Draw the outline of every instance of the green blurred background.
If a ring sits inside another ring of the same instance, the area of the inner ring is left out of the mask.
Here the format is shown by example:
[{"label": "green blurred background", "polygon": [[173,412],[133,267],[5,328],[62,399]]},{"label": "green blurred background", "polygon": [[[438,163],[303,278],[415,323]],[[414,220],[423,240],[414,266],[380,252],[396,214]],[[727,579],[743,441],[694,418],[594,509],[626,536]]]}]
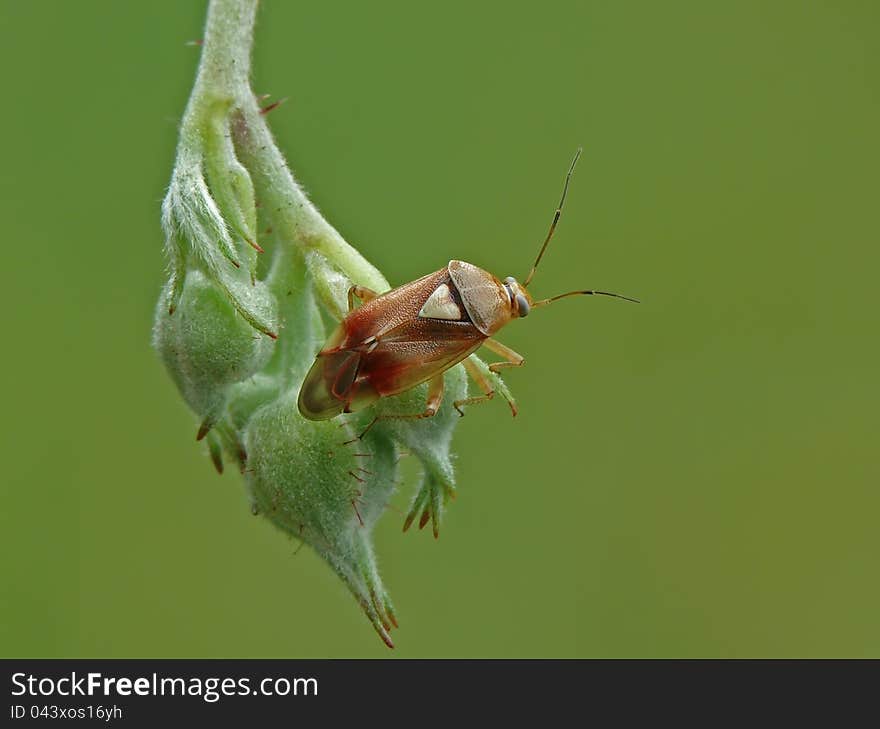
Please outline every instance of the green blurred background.
[{"label": "green blurred background", "polygon": [[[321,560],[251,514],[237,473],[217,477],[194,438],[195,424],[149,346],[152,310],[164,275],[158,209],[173,161],[177,128],[195,72],[204,13],[202,2],[0,3],[0,52],[5,100],[2,116],[3,361],[0,654],[10,656],[880,656],[877,324],[880,12],[873,2],[541,2],[524,9],[505,3],[448,2],[430,9],[405,2],[345,3],[265,2],[256,38],[255,90],[290,99],[270,120],[291,166],[329,220],[397,285],[462,257],[501,275],[525,275],[549,222],[567,164],[578,144],[585,148],[559,232],[532,290],[542,296],[581,286],[604,288],[642,297],[641,307],[604,299],[571,300],[510,327],[500,338],[526,356],[528,366],[507,375],[522,408],[515,421],[500,400],[471,412],[456,431],[460,496],[447,513],[441,539],[400,531],[402,515],[389,511],[376,532],[380,564],[402,620],[394,655],[381,644],[344,588]],[[394,501],[403,510],[411,494],[405,487]]]}]

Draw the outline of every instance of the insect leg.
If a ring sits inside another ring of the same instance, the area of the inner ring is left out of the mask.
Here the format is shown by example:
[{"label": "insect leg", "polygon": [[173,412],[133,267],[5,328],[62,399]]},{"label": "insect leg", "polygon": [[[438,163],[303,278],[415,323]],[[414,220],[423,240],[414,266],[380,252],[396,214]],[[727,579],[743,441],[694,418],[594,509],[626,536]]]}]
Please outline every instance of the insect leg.
[{"label": "insect leg", "polygon": [[422,413],[399,414],[384,414],[376,416],[362,433],[356,438],[350,441],[346,441],[346,444],[352,443],[363,438],[374,426],[378,421],[393,419],[422,419],[432,417],[436,414],[442,401],[444,390],[444,378],[442,372],[428,381],[428,392],[426,400],[426,408]]},{"label": "insect leg", "polygon": [[489,382],[470,357],[465,359],[462,363],[466,371],[478,387],[483,393],[483,395],[466,398],[454,401],[453,405],[462,417],[465,413],[460,407],[464,405],[470,405],[484,402],[493,398],[495,391]]},{"label": "insect leg", "polygon": [[490,371],[495,372],[506,367],[518,367],[524,365],[524,358],[512,349],[495,340],[488,338],[483,342],[483,346],[497,354],[505,359],[505,361],[493,363],[489,365]]},{"label": "insect leg", "polygon": [[426,401],[426,411],[420,417],[431,417],[435,415],[439,408],[443,398],[445,383],[443,373],[440,373],[430,380],[428,384],[428,391]]},{"label": "insect leg", "polygon": [[356,285],[352,285],[348,291],[348,302],[349,312],[354,311],[354,297],[359,298],[364,304],[378,297],[378,293],[369,288]]}]

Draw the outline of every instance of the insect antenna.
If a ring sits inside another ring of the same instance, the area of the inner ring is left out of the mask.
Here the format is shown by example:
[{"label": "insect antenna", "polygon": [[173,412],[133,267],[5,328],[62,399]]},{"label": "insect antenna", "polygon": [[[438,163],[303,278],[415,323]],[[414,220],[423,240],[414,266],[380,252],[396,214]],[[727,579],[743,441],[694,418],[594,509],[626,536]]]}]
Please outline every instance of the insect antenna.
[{"label": "insect antenna", "polygon": [[568,292],[532,303],[532,307],[539,307],[548,305],[560,299],[571,296],[580,295],[603,295],[618,298],[635,303],[641,303],[640,300],[615,293],[595,290],[580,290]]},{"label": "insect antenna", "polygon": [[582,148],[579,147],[572,161],[566,177],[561,198],[556,210],[547,235],[543,243],[535,261],[528,275],[524,281],[522,286],[528,286],[532,279],[558,224],[565,200],[570,181],[576,164],[582,152]]}]

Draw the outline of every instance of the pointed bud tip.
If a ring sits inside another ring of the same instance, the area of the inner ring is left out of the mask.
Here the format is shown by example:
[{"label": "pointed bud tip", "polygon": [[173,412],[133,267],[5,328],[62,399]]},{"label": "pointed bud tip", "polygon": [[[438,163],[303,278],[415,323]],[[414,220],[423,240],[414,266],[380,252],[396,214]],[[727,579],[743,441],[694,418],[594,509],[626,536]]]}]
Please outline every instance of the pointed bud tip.
[{"label": "pointed bud tip", "polygon": [[196,436],[196,441],[202,441],[211,429],[214,424],[208,420],[204,420],[200,426]]},{"label": "pointed bud tip", "polygon": [[282,104],[287,101],[287,97],[284,97],[275,102],[261,108],[260,113],[261,115],[265,115],[279,107]]}]

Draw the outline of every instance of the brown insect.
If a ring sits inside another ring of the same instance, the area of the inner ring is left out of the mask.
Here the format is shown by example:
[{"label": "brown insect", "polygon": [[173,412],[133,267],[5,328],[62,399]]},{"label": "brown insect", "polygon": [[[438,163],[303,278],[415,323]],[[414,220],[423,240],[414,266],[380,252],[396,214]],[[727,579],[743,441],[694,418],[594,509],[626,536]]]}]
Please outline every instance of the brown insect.
[{"label": "brown insect", "polygon": [[[378,416],[370,425],[383,418],[426,418],[435,415],[442,400],[444,384],[443,373],[460,361],[483,394],[453,402],[456,409],[463,415],[461,407],[490,399],[495,394],[490,383],[469,356],[483,346],[504,359],[488,366],[491,372],[524,364],[524,357],[491,337],[511,320],[527,316],[531,310],[572,295],[605,295],[638,302],[618,294],[593,290],[578,290],[534,302],[527,289],[558,224],[574,167],[580,155],[579,148],[566,175],[562,196],[549,230],[531,270],[522,285],[511,276],[502,281],[490,273],[464,261],[452,260],[444,268],[381,295],[364,287],[352,286],[348,293],[349,313],[327,340],[305,378],[299,394],[298,407],[304,418],[322,420],[363,409],[383,397],[395,395],[428,381],[427,408],[421,413]],[[355,309],[355,296],[364,303]]]}]

